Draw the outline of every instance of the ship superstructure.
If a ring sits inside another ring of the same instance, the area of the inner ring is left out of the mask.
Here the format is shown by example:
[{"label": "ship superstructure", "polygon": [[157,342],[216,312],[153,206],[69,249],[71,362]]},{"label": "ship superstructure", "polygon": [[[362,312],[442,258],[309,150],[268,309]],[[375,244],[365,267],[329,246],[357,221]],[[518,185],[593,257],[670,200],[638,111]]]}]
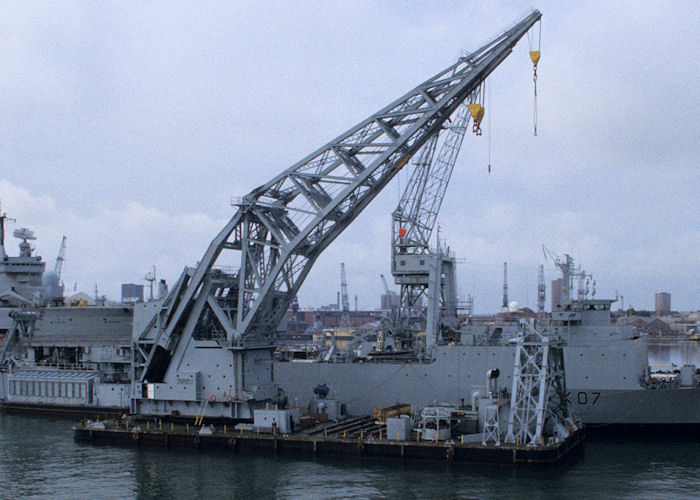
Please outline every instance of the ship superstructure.
[{"label": "ship superstructure", "polygon": [[7,216],[3,213],[0,217],[0,335],[3,341],[0,351],[0,407],[17,411],[76,412],[122,412],[128,409],[130,381],[131,351],[131,337],[133,310],[132,305],[76,306],[64,305],[63,289],[60,283],[59,274],[65,252],[65,236],[62,242],[55,271],[45,271],[45,263],[40,256],[34,254],[29,242],[35,239],[34,233],[26,228],[15,229],[14,234],[20,241],[18,256],[9,256],[4,245],[4,232]]}]

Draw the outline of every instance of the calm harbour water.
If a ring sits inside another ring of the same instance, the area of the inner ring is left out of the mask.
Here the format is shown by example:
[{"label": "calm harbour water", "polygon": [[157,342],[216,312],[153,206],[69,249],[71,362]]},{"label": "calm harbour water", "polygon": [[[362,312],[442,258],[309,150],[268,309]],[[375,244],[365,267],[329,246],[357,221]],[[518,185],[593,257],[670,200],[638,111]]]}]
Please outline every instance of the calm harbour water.
[{"label": "calm harbour water", "polygon": [[583,452],[556,466],[518,468],[435,463],[403,463],[399,461],[319,458],[238,454],[226,452],[86,445],[74,442],[71,427],[74,421],[54,418],[0,414],[0,497],[5,498],[258,498],[532,498],[700,498],[700,438],[690,441],[677,437],[589,437]]},{"label": "calm harbour water", "polygon": [[655,339],[649,343],[649,364],[655,365],[667,366],[672,364],[679,367],[685,364],[694,364],[700,367],[700,341],[692,340],[684,340],[680,341],[674,340]]}]

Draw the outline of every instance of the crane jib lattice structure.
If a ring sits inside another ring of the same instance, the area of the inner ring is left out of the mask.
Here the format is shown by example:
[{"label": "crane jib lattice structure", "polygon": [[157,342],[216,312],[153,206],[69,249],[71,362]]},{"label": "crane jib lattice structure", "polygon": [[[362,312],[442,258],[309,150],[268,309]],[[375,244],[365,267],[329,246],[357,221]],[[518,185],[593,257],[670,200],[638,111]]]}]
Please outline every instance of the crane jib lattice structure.
[{"label": "crane jib lattice structure", "polygon": [[170,293],[140,333],[135,331],[134,360],[135,383],[158,382],[177,369],[173,360],[183,355],[187,343],[181,340],[194,337],[215,339],[221,348],[237,351],[270,348],[276,327],[320,254],[357,216],[426,143],[441,130],[448,119],[510,53],[515,45],[541,17],[540,11],[533,10],[517,23],[476,51],[462,57],[456,62],[253,191],[236,203],[237,212],[213,240],[196,268],[186,268]]}]

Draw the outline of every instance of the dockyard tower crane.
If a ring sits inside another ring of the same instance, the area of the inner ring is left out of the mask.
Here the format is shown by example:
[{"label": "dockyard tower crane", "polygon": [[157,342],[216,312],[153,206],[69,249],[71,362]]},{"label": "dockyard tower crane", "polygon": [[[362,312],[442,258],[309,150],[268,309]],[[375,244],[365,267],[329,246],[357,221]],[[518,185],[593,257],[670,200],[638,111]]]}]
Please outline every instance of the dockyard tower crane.
[{"label": "dockyard tower crane", "polygon": [[63,264],[65,260],[66,244],[67,237],[64,235],[62,239],[58,255],[57,256],[54,270],[58,276],[59,284],[62,276],[62,270]]},{"label": "dockyard tower crane", "polygon": [[490,73],[512,52],[514,46],[541,17],[535,9],[479,49],[459,58],[457,62],[446,68],[235,202],[236,212],[211,243],[196,268],[186,268],[163,302],[140,305],[134,316],[132,411],[136,413],[198,415],[250,418],[254,407],[277,397],[272,370],[273,338],[279,323],[319,255],[346,228],[391,180],[447,125],[463,103],[478,90]]},{"label": "dockyard tower crane", "polygon": [[[433,248],[430,242],[440,207],[468,126],[470,115],[468,106],[474,103],[480,90],[476,89],[459,107],[450,121],[427,142],[414,162],[412,174],[397,206],[392,215],[392,274],[396,283],[400,286],[398,329],[404,348],[414,348],[415,333],[425,328],[428,351],[442,337],[445,329],[455,330],[457,325],[455,271],[455,260],[448,250],[441,247],[439,240]],[[423,308],[424,299],[427,303],[426,315]]]},{"label": "dockyard tower crane", "polygon": [[350,328],[350,314],[349,301],[347,279],[345,267],[345,263],[343,261],[341,264],[341,306],[340,325],[338,325],[342,328]]},{"label": "dockyard tower crane", "polygon": [[504,311],[508,311],[509,305],[508,281],[507,266],[507,262],[504,262],[503,285],[503,291],[502,308]]}]

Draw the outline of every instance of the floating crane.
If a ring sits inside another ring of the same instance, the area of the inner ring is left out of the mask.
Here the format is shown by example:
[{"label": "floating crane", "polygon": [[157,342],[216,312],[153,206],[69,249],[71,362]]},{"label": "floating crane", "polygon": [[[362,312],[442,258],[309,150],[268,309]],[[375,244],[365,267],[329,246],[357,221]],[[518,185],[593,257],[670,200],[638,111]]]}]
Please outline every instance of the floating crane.
[{"label": "floating crane", "polygon": [[[196,268],[185,268],[168,295],[149,317],[135,323],[132,412],[160,414],[202,414],[249,418],[258,402],[274,400],[278,393],[272,379],[273,340],[278,324],[319,256],[416,154],[450,123],[450,117],[473,95],[487,76],[511,53],[514,46],[541,17],[540,11],[534,10],[478,50],[468,54],[254,190],[235,203],[236,212],[210,244]],[[228,404],[199,408],[192,402],[215,402],[221,400]]]}]

